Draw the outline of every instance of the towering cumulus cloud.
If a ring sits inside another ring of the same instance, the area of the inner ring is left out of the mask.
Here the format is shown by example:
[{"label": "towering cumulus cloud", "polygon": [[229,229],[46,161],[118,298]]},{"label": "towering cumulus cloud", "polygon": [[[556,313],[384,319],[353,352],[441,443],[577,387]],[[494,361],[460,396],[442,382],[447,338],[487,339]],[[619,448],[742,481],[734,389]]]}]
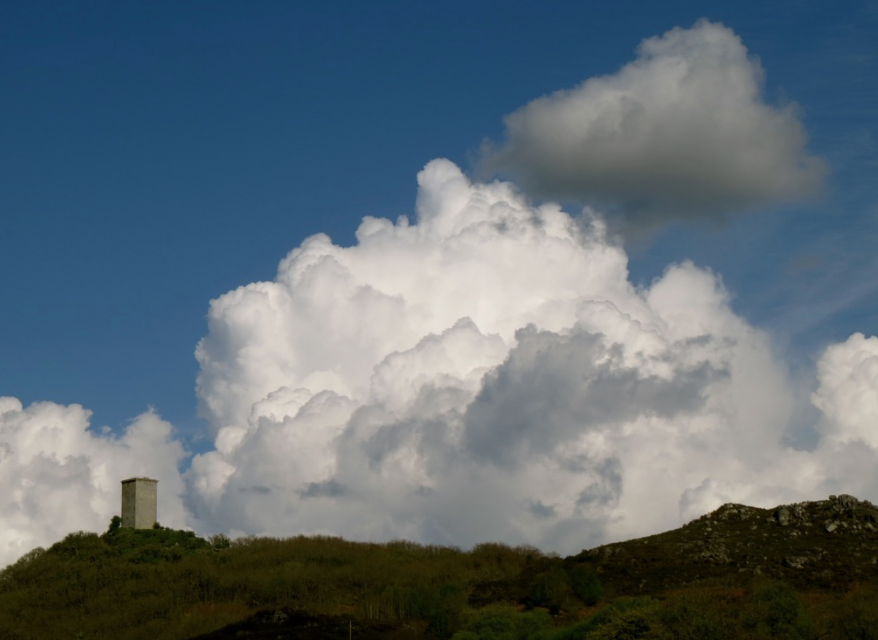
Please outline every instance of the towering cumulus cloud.
[{"label": "towering cumulus cloud", "polygon": [[105,527],[120,508],[120,480],[133,476],[147,476],[159,479],[161,504],[159,516],[163,524],[183,527],[185,520],[182,498],[183,483],[176,467],[183,457],[183,447],[172,438],[172,426],[150,411],[135,419],[120,437],[93,433],[89,428],[89,413],[78,405],[64,406],[49,402],[41,402],[25,407],[16,398],[0,397],[0,512],[3,521],[0,530],[0,567],[38,546],[48,545],[77,530],[95,531]]},{"label": "towering cumulus cloud", "polygon": [[578,87],[537,99],[506,118],[507,138],[499,148],[486,147],[483,162],[487,170],[511,173],[527,191],[539,196],[613,205],[631,224],[653,227],[666,219],[727,215],[766,202],[796,198],[815,192],[826,170],[822,161],[806,152],[804,131],[794,105],[773,108],[762,97],[762,69],[731,29],[702,20],[690,29],[676,29],[641,42],[637,58],[614,75],[591,78]]},{"label": "towering cumulus cloud", "polygon": [[[728,499],[763,504],[804,497],[835,482],[824,463],[838,451],[796,451],[787,445],[793,392],[765,337],[729,310],[727,293],[716,275],[687,263],[672,266],[646,290],[629,284],[624,251],[607,241],[600,217],[588,210],[578,219],[551,205],[532,207],[509,183],[473,184],[448,160],[434,160],[420,174],[416,221],[366,218],[358,229],[356,246],[341,248],[322,235],[311,237],[282,261],[275,281],[250,284],[211,302],[208,334],[198,346],[198,392],[203,412],[216,431],[216,450],[196,457],[188,474],[190,504],[201,527],[255,533],[328,532],[359,538],[403,537],[464,545],[488,539],[530,543],[570,552],[598,542],[674,526]],[[834,376],[817,395],[828,407],[850,375],[829,364]]]}]

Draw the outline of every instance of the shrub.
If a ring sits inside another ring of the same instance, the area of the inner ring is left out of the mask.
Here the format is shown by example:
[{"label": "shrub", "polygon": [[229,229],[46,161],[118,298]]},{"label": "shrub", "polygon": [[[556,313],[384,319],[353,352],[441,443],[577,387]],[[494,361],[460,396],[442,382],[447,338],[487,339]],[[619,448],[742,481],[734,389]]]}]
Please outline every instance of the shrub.
[{"label": "shrub", "polygon": [[570,588],[566,572],[560,566],[553,566],[546,570],[536,575],[530,583],[528,593],[533,605],[553,609],[557,609],[563,606]]},{"label": "shrub", "polygon": [[599,602],[603,596],[603,588],[597,575],[593,568],[584,564],[579,564],[570,571],[570,584],[574,594],[585,604],[589,606],[593,606]]},{"label": "shrub", "polygon": [[221,550],[228,549],[231,545],[231,540],[224,534],[220,533],[209,537],[208,540],[209,544],[213,547],[214,550]]},{"label": "shrub", "polygon": [[677,598],[666,604],[661,613],[662,620],[667,628],[673,633],[674,637],[683,640],[725,640],[733,637],[733,624],[722,616],[722,612],[707,593],[696,593]]},{"label": "shrub", "polygon": [[836,606],[832,622],[832,626],[838,637],[844,640],[878,640],[878,589],[878,585],[857,586]]},{"label": "shrub", "polygon": [[452,640],[527,640],[539,636],[544,632],[552,627],[552,618],[546,611],[540,610],[525,612],[519,612],[512,605],[494,604],[473,611],[469,611],[464,620],[464,628],[453,636]]},{"label": "shrub", "polygon": [[462,588],[454,584],[445,584],[438,591],[438,595],[429,610],[424,612],[428,623],[428,631],[439,637],[447,637],[459,625],[460,615],[466,604],[466,596]]},{"label": "shrub", "polygon": [[667,633],[658,616],[658,608],[654,606],[649,608],[628,610],[616,613],[605,623],[586,636],[587,640],[635,640],[639,639],[664,640],[671,640],[674,636]]},{"label": "shrub", "polygon": [[[495,604],[470,612],[464,623],[464,631],[472,632],[481,640],[515,640],[515,623],[513,619],[517,612],[511,605]],[[456,634],[454,640],[464,640]]]},{"label": "shrub", "polygon": [[754,589],[751,600],[742,617],[743,627],[759,638],[779,638],[791,640],[809,640],[815,637],[814,627],[795,591],[787,583],[775,582],[761,585]]}]

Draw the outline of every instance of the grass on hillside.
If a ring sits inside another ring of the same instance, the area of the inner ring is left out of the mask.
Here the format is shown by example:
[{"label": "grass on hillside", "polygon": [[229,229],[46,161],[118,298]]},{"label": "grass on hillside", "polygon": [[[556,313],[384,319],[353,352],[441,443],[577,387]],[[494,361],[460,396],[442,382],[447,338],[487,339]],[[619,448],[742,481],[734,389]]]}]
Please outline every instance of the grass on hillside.
[{"label": "grass on hillside", "polygon": [[121,529],[115,521],[104,535],[76,532],[47,549],[35,549],[0,573],[0,640],[74,639],[91,640],[185,640],[242,620],[260,610],[303,610],[313,615],[332,615],[360,621],[384,621],[407,637],[451,638],[455,640],[574,640],[646,638],[660,639],[731,640],[735,638],[878,639],[878,589],[875,584],[858,584],[844,593],[796,589],[780,581],[717,576],[683,587],[649,593],[606,592],[591,560],[546,556],[535,548],[486,543],[466,552],[453,548],[399,541],[382,544],[351,542],[335,537],[247,538],[231,541],[220,535],[205,541],[186,531]]}]

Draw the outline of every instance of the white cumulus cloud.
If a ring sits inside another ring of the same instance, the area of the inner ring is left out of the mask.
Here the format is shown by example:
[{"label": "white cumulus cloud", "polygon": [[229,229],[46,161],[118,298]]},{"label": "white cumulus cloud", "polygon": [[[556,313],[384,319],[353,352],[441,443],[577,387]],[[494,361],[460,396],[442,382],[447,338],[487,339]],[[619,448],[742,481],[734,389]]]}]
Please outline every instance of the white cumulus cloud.
[{"label": "white cumulus cloud", "polygon": [[[196,351],[202,367],[197,387],[203,411],[217,433],[216,450],[196,457],[187,475],[194,518],[208,529],[260,534],[327,532],[360,539],[408,538],[463,546],[487,540],[528,543],[563,552],[671,527],[729,500],[765,505],[815,497],[814,492],[849,480],[836,447],[800,452],[787,443],[796,394],[767,336],[735,314],[719,277],[688,262],[672,266],[645,290],[630,285],[625,252],[607,240],[602,218],[589,209],[576,219],[553,205],[533,206],[508,183],[474,184],[451,162],[435,159],[420,174],[416,219],[363,219],[354,247],[339,247],[323,234],[307,239],[281,262],[276,280],[244,286],[211,302],[208,332]],[[852,374],[838,374],[845,389]]]},{"label": "white cumulus cloud", "polygon": [[451,161],[435,159],[421,173],[415,219],[364,218],[352,247],[339,247],[323,234],[309,238],[281,261],[276,279],[233,290],[210,303],[208,334],[198,344],[198,396],[214,437],[214,449],[196,456],[182,478],[177,469],[185,454],[168,423],[150,410],[117,435],[95,432],[83,407],[43,402],[24,407],[16,398],[0,398],[0,480],[3,484],[0,562],[10,562],[35,546],[50,544],[74,529],[101,530],[119,507],[119,479],[142,474],[160,479],[160,521],[171,526],[194,526],[200,533],[263,534],[331,533],[355,539],[403,538],[464,546],[490,540],[530,544],[563,553],[674,527],[729,500],[764,506],[844,492],[873,500],[878,492],[878,339],[857,334],[827,349],[818,362],[813,404],[820,413],[815,446],[804,451],[793,446],[798,395],[769,338],[735,313],[719,275],[688,262],[672,265],[646,288],[629,283],[625,251],[607,240],[603,219],[591,209],[574,218],[553,204],[534,206],[509,183],[473,184]]},{"label": "white cumulus cloud", "polygon": [[818,387],[812,395],[812,402],[823,414],[817,427],[822,437],[816,452],[822,463],[820,470],[823,491],[830,493],[845,493],[875,497],[878,492],[878,337],[866,337],[860,333],[855,333],[844,342],[827,347],[817,364]]},{"label": "white cumulus cloud", "polygon": [[640,43],[637,58],[612,75],[590,78],[578,87],[541,97],[506,117],[506,139],[499,147],[485,146],[482,162],[485,170],[510,173],[529,193],[554,199],[574,199],[619,209],[630,224],[649,227],[669,219],[724,216],[764,203],[800,198],[819,190],[825,171],[824,163],[805,149],[806,137],[797,105],[772,106],[763,99],[763,69],[731,29],[702,19],[690,29],[676,28]]},{"label": "white cumulus cloud", "polygon": [[827,439],[837,443],[860,442],[878,450],[878,337],[866,338],[862,333],[856,333],[845,342],[828,347],[818,363],[818,378],[820,385],[812,397],[814,404],[822,411],[826,418],[821,427]]}]

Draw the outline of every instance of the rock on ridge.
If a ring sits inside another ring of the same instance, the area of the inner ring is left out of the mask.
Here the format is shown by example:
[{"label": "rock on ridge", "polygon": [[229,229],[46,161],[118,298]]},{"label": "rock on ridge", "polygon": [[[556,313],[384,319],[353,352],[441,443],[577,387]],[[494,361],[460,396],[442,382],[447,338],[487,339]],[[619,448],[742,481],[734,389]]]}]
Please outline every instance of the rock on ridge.
[{"label": "rock on ridge", "polygon": [[675,530],[641,539],[607,545],[582,552],[577,559],[596,563],[604,581],[615,582],[627,590],[643,581],[655,588],[670,588],[714,577],[737,575],[746,580],[748,576],[765,575],[805,586],[825,588],[842,588],[856,581],[878,579],[878,507],[868,501],[843,494],[818,501],[787,504],[768,509],[729,503]]}]

